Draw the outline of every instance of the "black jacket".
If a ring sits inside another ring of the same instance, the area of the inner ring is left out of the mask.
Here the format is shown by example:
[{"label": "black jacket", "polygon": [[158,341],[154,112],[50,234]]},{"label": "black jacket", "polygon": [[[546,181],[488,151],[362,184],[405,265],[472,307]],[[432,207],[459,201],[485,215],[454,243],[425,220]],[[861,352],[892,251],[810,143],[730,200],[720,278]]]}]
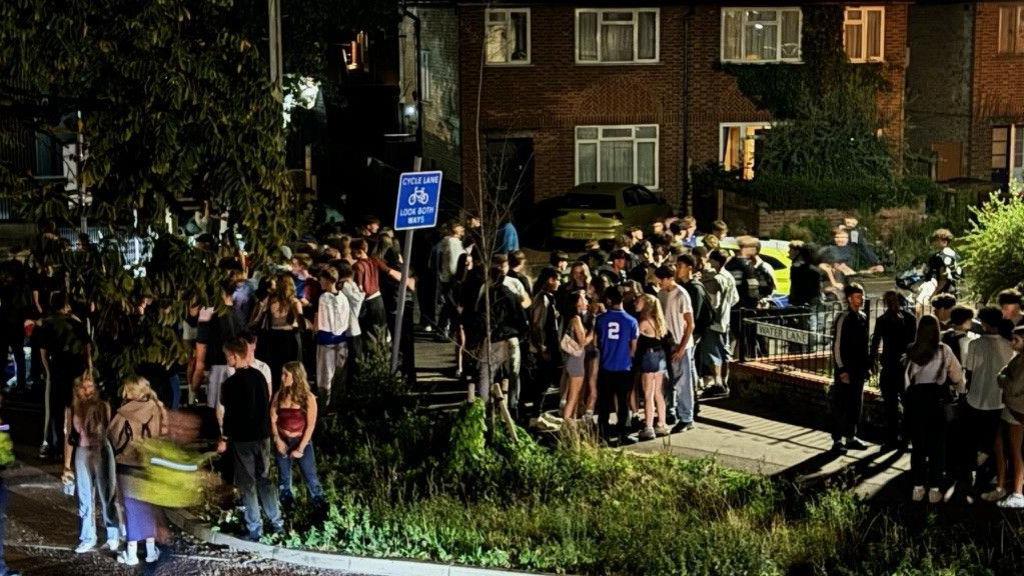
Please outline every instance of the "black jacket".
[{"label": "black jacket", "polygon": [[868,319],[862,311],[845,310],[837,316],[833,328],[833,358],[836,375],[846,373],[857,378],[866,378],[870,368],[868,342]]},{"label": "black jacket", "polygon": [[[902,358],[915,338],[916,334],[916,320],[912,312],[904,310],[900,315],[887,310],[876,320],[875,327],[871,342],[871,353],[872,365],[880,359],[881,367],[902,370]],[[879,357],[879,348],[881,344],[881,354]]]}]

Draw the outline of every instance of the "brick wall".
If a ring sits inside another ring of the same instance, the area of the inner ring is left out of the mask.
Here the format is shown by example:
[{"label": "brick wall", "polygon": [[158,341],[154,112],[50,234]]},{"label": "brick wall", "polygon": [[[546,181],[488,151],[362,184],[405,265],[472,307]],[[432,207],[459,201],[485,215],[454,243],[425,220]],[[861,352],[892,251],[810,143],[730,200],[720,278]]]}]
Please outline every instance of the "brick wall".
[{"label": "brick wall", "polygon": [[[932,142],[959,142],[966,148],[970,132],[970,92],[973,10],[968,4],[915,5],[910,8],[909,32],[910,62],[907,72],[907,122],[906,136],[910,152],[931,156]],[[966,153],[960,162],[966,163]]]},{"label": "brick wall", "polygon": [[1024,54],[998,54],[999,3],[978,2],[975,7],[972,98],[973,123],[970,142],[969,167],[971,176],[987,179],[991,176],[991,126],[998,124],[1024,122],[1024,99],[1021,95],[1021,88],[1024,84]]},{"label": "brick wall", "polygon": [[[771,237],[773,233],[787,224],[795,224],[805,219],[823,218],[835,225],[840,224],[846,215],[857,211],[834,209],[808,209],[770,210],[749,200],[727,191],[724,195],[723,210],[723,219],[727,222],[734,233],[746,233],[763,237]],[[921,221],[925,216],[925,204],[921,200],[916,206],[908,207],[885,208],[875,213],[873,225],[874,231],[882,237],[888,237],[893,230]],[[790,240],[787,238],[778,238],[782,240]]]}]

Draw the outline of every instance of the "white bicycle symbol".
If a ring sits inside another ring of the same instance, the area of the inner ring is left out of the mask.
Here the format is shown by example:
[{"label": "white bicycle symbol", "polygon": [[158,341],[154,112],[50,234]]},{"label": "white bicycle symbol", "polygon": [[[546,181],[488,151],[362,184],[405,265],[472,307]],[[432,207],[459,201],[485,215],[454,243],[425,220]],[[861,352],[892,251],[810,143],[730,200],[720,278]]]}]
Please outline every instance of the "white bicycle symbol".
[{"label": "white bicycle symbol", "polygon": [[408,204],[412,206],[419,204],[425,205],[429,203],[430,199],[427,193],[424,188],[420,187],[416,187],[413,192],[408,199]]}]

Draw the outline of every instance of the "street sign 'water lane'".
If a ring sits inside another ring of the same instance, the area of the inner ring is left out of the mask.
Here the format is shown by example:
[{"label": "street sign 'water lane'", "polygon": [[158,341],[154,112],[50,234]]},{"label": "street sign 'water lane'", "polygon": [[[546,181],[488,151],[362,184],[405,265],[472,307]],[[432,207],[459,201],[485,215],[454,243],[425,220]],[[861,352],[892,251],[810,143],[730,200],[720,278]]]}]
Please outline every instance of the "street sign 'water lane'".
[{"label": "street sign 'water lane'", "polygon": [[442,178],[442,171],[401,173],[399,186],[394,226],[394,230],[407,230],[436,227],[437,223]]}]

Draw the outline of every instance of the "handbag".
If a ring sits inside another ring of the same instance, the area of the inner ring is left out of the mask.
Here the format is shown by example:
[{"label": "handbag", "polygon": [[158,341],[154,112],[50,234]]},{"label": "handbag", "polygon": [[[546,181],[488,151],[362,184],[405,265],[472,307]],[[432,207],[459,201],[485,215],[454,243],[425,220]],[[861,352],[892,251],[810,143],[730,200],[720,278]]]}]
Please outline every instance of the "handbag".
[{"label": "handbag", "polygon": [[584,355],[584,349],[568,331],[562,337],[560,341],[560,349],[567,355],[573,357],[578,357]]}]

